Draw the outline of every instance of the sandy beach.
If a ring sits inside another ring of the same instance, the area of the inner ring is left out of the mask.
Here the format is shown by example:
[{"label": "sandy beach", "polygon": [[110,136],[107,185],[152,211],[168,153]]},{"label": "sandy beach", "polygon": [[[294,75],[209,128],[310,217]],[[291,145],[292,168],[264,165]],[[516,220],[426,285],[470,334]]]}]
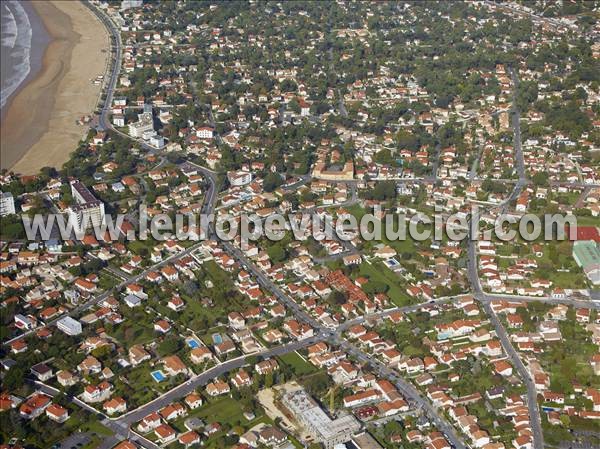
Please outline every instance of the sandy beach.
[{"label": "sandy beach", "polygon": [[86,132],[87,126],[76,125],[77,118],[93,113],[101,90],[101,85],[94,84],[90,81],[105,72],[107,60],[110,56],[108,34],[105,28],[82,3],[70,0],[55,0],[47,2],[31,2],[41,18],[52,40],[46,50],[39,74],[14,97],[1,124],[0,135],[1,151],[0,166],[24,174],[35,174],[44,166],[60,168]]}]

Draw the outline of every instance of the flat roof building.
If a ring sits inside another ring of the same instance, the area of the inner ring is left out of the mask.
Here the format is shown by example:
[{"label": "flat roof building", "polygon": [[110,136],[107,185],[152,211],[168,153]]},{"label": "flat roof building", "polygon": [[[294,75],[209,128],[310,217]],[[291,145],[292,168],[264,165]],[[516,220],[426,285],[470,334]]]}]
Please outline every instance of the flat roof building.
[{"label": "flat roof building", "polygon": [[578,266],[582,268],[585,274],[593,285],[600,285],[600,250],[597,243],[592,240],[583,240],[574,242],[573,247],[573,256]]},{"label": "flat roof building", "polygon": [[82,326],[80,322],[68,316],[65,316],[57,321],[56,325],[58,329],[62,331],[68,335],[73,336],[81,334],[82,330]]},{"label": "flat roof building", "polygon": [[360,428],[359,422],[351,415],[342,416],[334,420],[329,417],[317,403],[314,399],[307,394],[303,389],[285,393],[283,402],[286,406],[306,428],[315,440],[323,444],[326,449],[334,448],[335,445],[348,441]]},{"label": "flat roof building", "polygon": [[151,112],[144,112],[138,115],[138,121],[129,124],[129,134],[135,138],[142,138],[145,132],[154,132],[153,117]]},{"label": "flat roof building", "polygon": [[77,231],[82,231],[93,226],[98,227],[103,224],[105,212],[103,202],[97,199],[82,182],[76,180],[71,182],[71,189],[72,195],[76,203],[69,208],[69,214]]},{"label": "flat roof building", "polygon": [[0,192],[0,216],[4,216],[13,214],[17,213],[16,212],[14,201],[14,198],[11,192]]},{"label": "flat roof building", "polygon": [[363,432],[354,436],[353,436],[350,442],[346,444],[346,449],[382,449],[382,446],[367,432]]}]

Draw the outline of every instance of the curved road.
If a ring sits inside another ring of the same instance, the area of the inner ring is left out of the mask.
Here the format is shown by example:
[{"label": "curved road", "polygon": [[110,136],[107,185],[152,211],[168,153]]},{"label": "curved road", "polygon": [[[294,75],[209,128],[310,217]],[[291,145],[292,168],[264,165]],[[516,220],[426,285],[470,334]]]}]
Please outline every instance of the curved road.
[{"label": "curved road", "polygon": [[[538,449],[544,449],[544,443],[540,413],[537,402],[537,391],[534,383],[529,373],[511,342],[504,327],[490,306],[490,301],[495,297],[484,292],[481,286],[478,271],[478,262],[475,236],[469,236],[467,252],[468,258],[467,275],[473,290],[474,296],[482,305],[492,324],[504,350],[521,377],[527,388],[527,403],[533,437],[533,448]],[[518,78],[514,70],[510,69],[513,85],[513,101],[512,110],[513,142],[515,153],[515,164],[519,177],[509,197],[499,205],[495,206],[501,214],[506,212],[512,201],[516,200],[528,182],[526,174],[524,159],[521,144],[520,121],[520,112],[517,107],[516,100],[517,96]],[[478,212],[470,218],[478,223]]]},{"label": "curved road", "polygon": [[[283,354],[305,347],[317,341],[326,339],[345,348],[359,359],[371,364],[380,374],[392,380],[398,388],[413,404],[417,404],[448,438],[455,447],[465,448],[464,444],[453,428],[414,387],[376,359],[370,354],[364,352],[345,341],[341,341],[340,333],[325,328],[283,292],[237,248],[227,242],[223,242],[225,249],[252,272],[262,286],[275,294],[278,300],[287,306],[297,318],[308,323],[319,332],[316,336],[303,340],[265,350],[256,354],[265,357]],[[475,296],[482,304],[492,323],[505,350],[527,385],[528,389],[528,404],[533,432],[534,448],[543,449],[543,438],[536,398],[537,394],[528,373],[509,340],[504,328],[490,307],[490,301],[499,297],[484,293],[480,284],[477,269],[477,254],[474,241],[470,240],[468,250],[468,276],[472,283]],[[238,369],[246,364],[245,356],[219,364],[203,373],[195,376],[151,402],[114,420],[108,420],[110,428],[120,435],[126,435],[131,424],[139,421],[148,414],[161,408],[221,375],[232,370]],[[107,86],[106,98],[99,116],[99,128],[112,130],[132,140],[130,136],[122,133],[114,128],[108,119],[114,91],[120,70],[121,58],[121,43],[120,34],[111,20],[89,3],[84,2],[106,26],[114,41],[113,49],[115,57]],[[500,206],[502,212],[517,197],[527,183],[520,139],[520,114],[513,101],[513,121],[516,166],[519,173],[519,177],[510,196]],[[217,201],[216,173],[206,168],[194,164],[210,183],[201,212],[208,214],[213,212]],[[187,250],[152,267],[136,277],[129,278],[119,286],[123,286],[143,276],[148,271],[192,251],[198,245],[194,245]],[[82,308],[74,311],[83,311],[109,295],[108,291],[85,304]],[[155,448],[154,444],[142,438],[139,443],[146,447]],[[517,77],[515,72],[511,71],[515,88],[513,95],[516,96]],[[156,149],[136,140],[142,147],[151,151]],[[340,109],[344,112],[343,101]],[[417,308],[423,305],[409,306]],[[213,232],[211,227],[209,235]]]}]

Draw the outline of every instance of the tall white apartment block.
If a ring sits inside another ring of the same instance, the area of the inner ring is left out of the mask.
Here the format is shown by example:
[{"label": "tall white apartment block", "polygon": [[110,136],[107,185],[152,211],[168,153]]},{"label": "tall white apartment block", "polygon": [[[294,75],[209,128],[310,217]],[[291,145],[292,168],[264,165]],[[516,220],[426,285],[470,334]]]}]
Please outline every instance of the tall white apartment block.
[{"label": "tall white apartment block", "polygon": [[4,216],[16,213],[14,199],[12,193],[8,192],[0,192],[0,216]]},{"label": "tall white apartment block", "polygon": [[103,202],[97,199],[87,188],[84,184],[77,180],[71,182],[71,189],[72,195],[76,203],[69,208],[69,214],[72,218],[77,231],[81,232],[85,231],[89,227],[102,225],[105,213]]}]

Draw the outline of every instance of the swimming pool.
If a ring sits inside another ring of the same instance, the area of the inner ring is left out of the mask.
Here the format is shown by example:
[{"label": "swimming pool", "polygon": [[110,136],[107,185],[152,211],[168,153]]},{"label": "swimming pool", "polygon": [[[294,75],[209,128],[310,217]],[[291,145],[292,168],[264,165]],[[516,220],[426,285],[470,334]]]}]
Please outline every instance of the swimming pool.
[{"label": "swimming pool", "polygon": [[192,338],[188,338],[186,341],[187,345],[192,349],[196,349],[196,348],[200,347],[200,345],[198,341],[196,339]]},{"label": "swimming pool", "polygon": [[221,335],[217,333],[216,333],[212,335],[212,339],[215,345],[216,344],[221,344],[223,341],[223,339]]},{"label": "swimming pool", "polygon": [[162,371],[159,370],[151,372],[151,375],[156,382],[161,382],[165,380],[166,378]]},{"label": "swimming pool", "polygon": [[392,258],[391,258],[389,259],[388,259],[384,262],[389,268],[394,267],[399,265],[399,263],[396,259]]}]

